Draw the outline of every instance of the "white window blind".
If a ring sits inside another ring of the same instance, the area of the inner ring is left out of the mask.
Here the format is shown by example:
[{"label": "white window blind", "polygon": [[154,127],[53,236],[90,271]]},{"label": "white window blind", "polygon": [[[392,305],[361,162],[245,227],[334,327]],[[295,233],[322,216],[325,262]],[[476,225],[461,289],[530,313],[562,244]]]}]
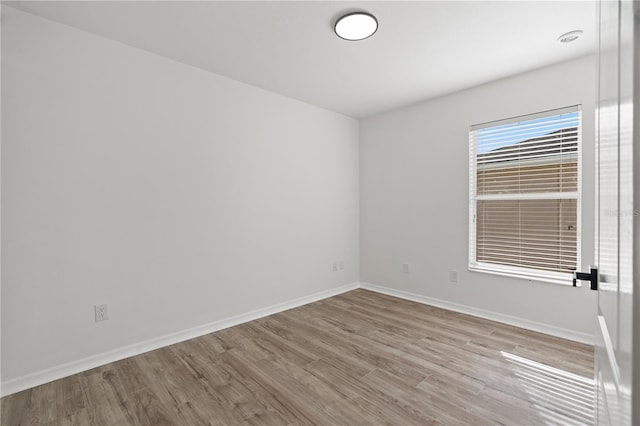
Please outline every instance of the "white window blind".
[{"label": "white window blind", "polygon": [[578,106],[473,126],[470,131],[470,215],[469,268],[473,269],[512,274],[526,277],[562,281],[575,269],[579,261],[579,229],[581,112]]}]

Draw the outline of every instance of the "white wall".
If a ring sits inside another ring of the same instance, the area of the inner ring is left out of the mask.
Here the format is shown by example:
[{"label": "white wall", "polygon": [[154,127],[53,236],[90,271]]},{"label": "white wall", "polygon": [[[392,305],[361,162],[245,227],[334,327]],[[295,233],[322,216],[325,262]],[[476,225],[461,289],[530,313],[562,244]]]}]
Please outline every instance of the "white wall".
[{"label": "white wall", "polygon": [[[3,6],[2,53],[2,382],[128,345],[358,281],[358,121],[240,83]],[[108,303],[110,320],[95,324],[93,305]],[[344,271],[332,272],[333,260],[345,260]]]},{"label": "white wall", "polygon": [[[582,103],[583,111],[583,185],[582,213],[583,233],[582,248],[584,269],[593,261],[594,152],[595,64],[593,56],[580,59],[527,73],[363,120],[360,127],[361,231],[361,281],[443,301],[519,319],[519,323],[540,324],[539,328],[591,336],[595,322],[595,293],[588,290],[468,271],[468,133],[470,125]],[[458,270],[459,284],[449,283],[449,270]],[[410,263],[410,274],[402,274],[402,263]]]}]

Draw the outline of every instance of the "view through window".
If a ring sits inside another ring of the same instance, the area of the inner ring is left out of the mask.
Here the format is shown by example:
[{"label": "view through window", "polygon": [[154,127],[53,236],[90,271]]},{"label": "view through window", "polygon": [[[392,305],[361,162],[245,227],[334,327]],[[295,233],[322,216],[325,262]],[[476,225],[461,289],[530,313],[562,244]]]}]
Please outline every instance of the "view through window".
[{"label": "view through window", "polygon": [[470,129],[470,220],[469,263],[470,269],[507,273],[528,277],[562,281],[575,270],[579,259],[580,149],[581,109],[577,106],[474,126]]}]

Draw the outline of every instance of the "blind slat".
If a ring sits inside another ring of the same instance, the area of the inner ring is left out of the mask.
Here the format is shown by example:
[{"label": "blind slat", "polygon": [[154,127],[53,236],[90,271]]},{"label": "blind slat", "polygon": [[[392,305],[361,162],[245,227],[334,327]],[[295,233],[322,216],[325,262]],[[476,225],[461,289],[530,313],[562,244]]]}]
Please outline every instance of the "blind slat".
[{"label": "blind slat", "polygon": [[[576,144],[578,133],[579,133],[577,127],[570,128],[566,128],[546,135],[528,139],[516,144],[522,146],[533,145],[547,141],[557,140],[559,144]],[[504,142],[513,142],[520,139],[518,136],[522,135],[523,130],[518,130],[519,135],[514,138],[514,135],[502,134],[496,134],[489,136],[485,134],[482,135],[482,147],[488,147],[496,145],[504,145]],[[536,133],[542,130],[540,129],[535,129]]]}]

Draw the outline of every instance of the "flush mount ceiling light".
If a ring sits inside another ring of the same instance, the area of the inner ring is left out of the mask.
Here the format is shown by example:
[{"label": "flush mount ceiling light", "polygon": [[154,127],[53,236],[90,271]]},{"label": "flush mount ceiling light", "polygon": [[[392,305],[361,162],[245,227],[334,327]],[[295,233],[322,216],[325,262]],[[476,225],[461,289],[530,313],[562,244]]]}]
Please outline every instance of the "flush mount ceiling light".
[{"label": "flush mount ceiling light", "polygon": [[334,29],[335,33],[341,38],[346,40],[353,41],[362,40],[372,36],[377,31],[378,23],[374,16],[365,12],[355,12],[343,16],[337,20]]},{"label": "flush mount ceiling light", "polygon": [[557,40],[561,43],[570,43],[578,39],[583,33],[583,31],[579,30],[575,30],[566,33],[562,35]]}]

